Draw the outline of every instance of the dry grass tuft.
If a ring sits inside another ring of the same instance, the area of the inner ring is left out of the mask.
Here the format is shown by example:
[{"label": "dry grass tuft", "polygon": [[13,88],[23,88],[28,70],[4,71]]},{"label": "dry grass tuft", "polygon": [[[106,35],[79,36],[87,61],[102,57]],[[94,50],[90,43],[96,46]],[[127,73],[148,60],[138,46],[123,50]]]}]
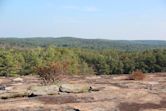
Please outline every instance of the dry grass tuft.
[{"label": "dry grass tuft", "polygon": [[43,80],[43,84],[50,84],[54,83],[62,78],[63,78],[64,75],[67,74],[68,63],[66,62],[55,62],[57,63],[52,63],[47,66],[42,67],[38,67],[36,71],[37,71],[37,73],[42,80]]},{"label": "dry grass tuft", "polygon": [[145,75],[142,71],[138,70],[134,71],[129,77],[129,80],[144,80],[145,79]]}]

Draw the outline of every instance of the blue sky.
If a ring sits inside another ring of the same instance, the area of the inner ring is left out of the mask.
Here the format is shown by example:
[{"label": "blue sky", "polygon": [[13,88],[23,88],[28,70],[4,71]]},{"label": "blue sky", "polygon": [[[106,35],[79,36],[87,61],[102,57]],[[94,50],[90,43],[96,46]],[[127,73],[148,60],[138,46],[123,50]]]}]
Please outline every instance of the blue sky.
[{"label": "blue sky", "polygon": [[118,39],[131,40],[166,40],[166,0],[0,0],[0,37],[45,37],[52,36],[50,37],[71,36],[85,38],[92,38],[113,39],[120,40]]}]

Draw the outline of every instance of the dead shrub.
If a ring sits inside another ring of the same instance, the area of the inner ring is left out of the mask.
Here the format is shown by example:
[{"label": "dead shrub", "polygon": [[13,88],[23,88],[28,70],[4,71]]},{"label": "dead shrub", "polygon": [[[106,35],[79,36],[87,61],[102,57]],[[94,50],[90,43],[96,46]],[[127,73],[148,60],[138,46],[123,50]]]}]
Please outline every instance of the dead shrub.
[{"label": "dead shrub", "polygon": [[39,67],[36,69],[37,73],[42,80],[43,84],[51,84],[56,82],[62,78],[62,77],[68,73],[67,70],[68,72],[67,67],[68,69],[68,63],[66,62],[54,62],[56,63],[52,63],[47,66]]},{"label": "dead shrub", "polygon": [[129,77],[129,80],[144,80],[145,79],[145,75],[142,71],[138,70],[134,71]]}]

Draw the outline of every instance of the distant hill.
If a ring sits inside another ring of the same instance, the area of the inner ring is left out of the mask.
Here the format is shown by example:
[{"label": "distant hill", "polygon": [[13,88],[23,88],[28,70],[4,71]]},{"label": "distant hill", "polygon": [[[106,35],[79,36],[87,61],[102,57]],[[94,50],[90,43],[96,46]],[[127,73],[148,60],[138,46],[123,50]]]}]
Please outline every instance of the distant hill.
[{"label": "distant hill", "polygon": [[128,50],[128,51],[135,50],[140,50],[153,49],[166,48],[166,41],[156,40],[118,40],[114,40],[96,39],[85,39],[69,37],[51,38],[52,37],[46,38],[34,37],[36,38],[0,38],[0,47],[9,47],[7,48],[14,47],[30,48],[41,47],[47,47],[50,45],[52,45],[58,47],[78,48],[94,49],[98,50],[107,49],[111,49]]}]

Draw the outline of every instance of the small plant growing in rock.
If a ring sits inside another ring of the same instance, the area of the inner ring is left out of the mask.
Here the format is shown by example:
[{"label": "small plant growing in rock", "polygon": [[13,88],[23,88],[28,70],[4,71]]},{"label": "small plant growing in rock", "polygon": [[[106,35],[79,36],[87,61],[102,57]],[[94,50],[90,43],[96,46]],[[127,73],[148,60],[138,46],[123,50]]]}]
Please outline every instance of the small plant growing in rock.
[{"label": "small plant growing in rock", "polygon": [[130,80],[144,80],[145,79],[145,75],[141,70],[137,70],[133,72],[132,73],[129,77]]}]

